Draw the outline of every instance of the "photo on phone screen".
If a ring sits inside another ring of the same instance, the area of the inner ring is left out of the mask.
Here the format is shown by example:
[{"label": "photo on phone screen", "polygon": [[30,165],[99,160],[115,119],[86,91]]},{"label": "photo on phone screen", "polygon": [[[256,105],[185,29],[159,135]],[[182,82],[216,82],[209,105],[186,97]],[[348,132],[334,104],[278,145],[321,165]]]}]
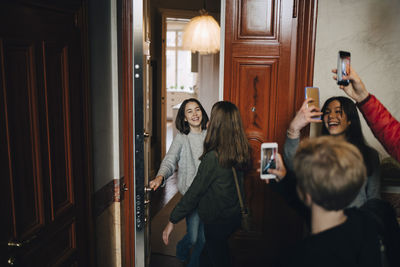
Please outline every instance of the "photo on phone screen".
[{"label": "photo on phone screen", "polygon": [[349,75],[350,69],[350,59],[351,57],[350,52],[344,51],[339,51],[338,54],[337,73],[337,84],[346,86],[349,84],[349,80],[344,80],[343,77]]},{"label": "photo on phone screen", "polygon": [[261,146],[261,158],[260,175],[261,179],[272,179],[277,177],[273,174],[268,173],[268,169],[272,168],[274,169],[276,168],[276,164],[277,150],[278,146],[277,143],[263,143]]},{"label": "photo on phone screen", "polygon": [[[318,87],[306,87],[305,90],[305,98],[307,99],[311,98],[314,100],[311,102],[309,102],[307,106],[310,107],[310,106],[314,106],[319,109],[320,108],[320,104],[319,89]],[[313,118],[315,119],[321,119],[321,117],[319,116],[317,117]]]}]

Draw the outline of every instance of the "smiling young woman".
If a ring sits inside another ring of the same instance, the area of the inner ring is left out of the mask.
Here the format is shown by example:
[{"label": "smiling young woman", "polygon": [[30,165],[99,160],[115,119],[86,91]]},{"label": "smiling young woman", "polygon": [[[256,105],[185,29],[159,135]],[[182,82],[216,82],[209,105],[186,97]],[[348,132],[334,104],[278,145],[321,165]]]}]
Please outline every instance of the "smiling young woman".
[{"label": "smiling young woman", "polygon": [[351,123],[352,122],[348,120],[346,113],[344,113],[341,104],[338,100],[334,100],[327,104],[325,109],[323,113],[323,122],[325,127],[331,136],[343,136]]}]

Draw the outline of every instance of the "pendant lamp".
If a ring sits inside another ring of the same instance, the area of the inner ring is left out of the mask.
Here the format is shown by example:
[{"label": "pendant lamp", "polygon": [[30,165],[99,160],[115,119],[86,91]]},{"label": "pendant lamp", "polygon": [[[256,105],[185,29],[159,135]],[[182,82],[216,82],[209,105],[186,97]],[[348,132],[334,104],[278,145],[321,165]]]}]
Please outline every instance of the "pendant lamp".
[{"label": "pendant lamp", "polygon": [[199,52],[201,55],[208,54],[217,53],[220,49],[220,27],[215,19],[206,12],[204,8],[200,12],[200,16],[197,16],[191,19],[185,27],[183,34],[183,48],[189,50],[193,53]]}]

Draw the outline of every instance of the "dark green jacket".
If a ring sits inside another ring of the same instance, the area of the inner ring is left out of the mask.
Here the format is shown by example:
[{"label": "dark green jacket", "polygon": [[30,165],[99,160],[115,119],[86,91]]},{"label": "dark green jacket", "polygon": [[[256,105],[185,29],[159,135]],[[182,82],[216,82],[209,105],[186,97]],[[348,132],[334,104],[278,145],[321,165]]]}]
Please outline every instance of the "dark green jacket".
[{"label": "dark green jacket", "polygon": [[[234,218],[240,217],[240,207],[232,169],[230,168],[224,168],[219,165],[218,160],[214,151],[209,151],[202,160],[199,166],[198,171],[191,185],[188,190],[173,210],[170,217],[170,221],[175,224],[197,208],[199,216],[204,223],[211,224],[221,224],[229,222]],[[242,194],[243,196],[243,173],[237,170],[238,179]]]}]

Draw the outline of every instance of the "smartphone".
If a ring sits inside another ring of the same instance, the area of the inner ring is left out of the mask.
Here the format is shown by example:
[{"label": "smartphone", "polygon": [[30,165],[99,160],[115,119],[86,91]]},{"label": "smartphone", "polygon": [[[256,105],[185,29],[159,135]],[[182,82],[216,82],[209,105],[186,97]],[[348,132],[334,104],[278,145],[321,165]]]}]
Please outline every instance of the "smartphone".
[{"label": "smartphone", "polygon": [[313,100],[313,101],[308,103],[308,106],[314,106],[318,108],[320,107],[319,92],[319,88],[317,87],[306,87],[305,90],[305,98],[307,99],[312,98]]},{"label": "smartphone", "polygon": [[276,178],[276,175],[268,173],[268,169],[271,168],[275,169],[276,167],[276,161],[278,145],[277,143],[262,143],[261,146],[261,157],[260,164],[261,162],[260,171],[260,178],[263,179],[271,179]]},{"label": "smartphone", "polygon": [[350,69],[350,59],[351,57],[350,52],[344,51],[339,51],[338,53],[337,72],[337,84],[346,86],[349,85],[349,80],[344,80],[343,77],[349,75]]},{"label": "smartphone", "polygon": [[[319,109],[320,108],[320,104],[319,89],[318,87],[306,87],[305,90],[305,99],[312,98],[313,100],[313,101],[308,103],[308,107],[310,106],[314,106]],[[319,120],[321,119],[320,115],[319,117],[314,117],[313,119]]]}]

